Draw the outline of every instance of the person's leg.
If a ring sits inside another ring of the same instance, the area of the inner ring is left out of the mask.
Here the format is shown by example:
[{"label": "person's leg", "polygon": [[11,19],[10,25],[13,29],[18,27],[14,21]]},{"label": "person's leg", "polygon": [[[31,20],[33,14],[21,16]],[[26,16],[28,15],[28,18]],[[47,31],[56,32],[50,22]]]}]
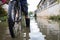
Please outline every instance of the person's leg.
[{"label": "person's leg", "polygon": [[21,7],[23,8],[21,8],[25,15],[26,23],[26,27],[30,27],[30,18],[28,18],[28,9],[27,0],[22,0],[20,1],[21,3]]},{"label": "person's leg", "polygon": [[25,15],[26,16],[28,16],[28,11],[27,0],[23,0],[19,1],[21,2],[21,7],[23,8],[21,8]]},{"label": "person's leg", "polygon": [[30,26],[30,18],[28,18],[28,9],[27,0],[22,0],[21,4],[22,2],[21,6],[22,10],[24,13],[25,15],[26,25],[25,29],[26,29],[25,33],[26,31],[26,40],[30,39],[29,38]]}]

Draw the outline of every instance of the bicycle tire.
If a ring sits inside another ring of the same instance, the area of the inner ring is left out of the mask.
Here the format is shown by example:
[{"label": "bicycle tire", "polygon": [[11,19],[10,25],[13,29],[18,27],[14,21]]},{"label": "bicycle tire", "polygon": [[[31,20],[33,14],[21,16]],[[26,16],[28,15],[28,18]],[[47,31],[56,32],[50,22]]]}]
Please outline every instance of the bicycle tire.
[{"label": "bicycle tire", "polygon": [[15,33],[14,34],[15,29],[14,31],[14,25],[15,23],[13,19],[12,20],[12,16],[13,16],[11,12],[12,12],[12,8],[14,4],[12,3],[14,2],[10,2],[9,4],[8,15],[8,22],[10,34],[12,38],[13,38],[17,37]]}]

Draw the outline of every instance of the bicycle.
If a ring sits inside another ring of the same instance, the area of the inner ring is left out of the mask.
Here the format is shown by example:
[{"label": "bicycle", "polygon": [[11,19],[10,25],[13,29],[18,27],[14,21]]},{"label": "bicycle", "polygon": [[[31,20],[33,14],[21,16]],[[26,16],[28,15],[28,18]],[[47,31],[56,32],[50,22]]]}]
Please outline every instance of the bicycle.
[{"label": "bicycle", "polygon": [[18,37],[16,36],[20,33],[18,32],[23,29],[21,28],[23,27],[20,27],[21,29],[19,29],[19,26],[17,27],[15,26],[20,24],[22,25],[20,26],[24,25],[22,24],[24,20],[24,24],[25,22],[25,20],[24,15],[21,10],[20,0],[15,0],[17,1],[10,1],[9,3],[8,16],[8,20],[9,30],[12,38]]}]

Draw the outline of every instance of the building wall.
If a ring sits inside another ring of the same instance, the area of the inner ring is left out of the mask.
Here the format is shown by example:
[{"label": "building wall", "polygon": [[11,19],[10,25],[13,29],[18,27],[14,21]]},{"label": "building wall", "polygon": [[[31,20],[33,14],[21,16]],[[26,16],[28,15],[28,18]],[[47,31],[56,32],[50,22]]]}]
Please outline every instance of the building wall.
[{"label": "building wall", "polygon": [[[40,17],[47,18],[47,17],[55,15],[56,16],[60,14],[60,2],[59,4],[56,0],[56,2],[52,4],[48,4],[48,1],[47,3],[46,5],[45,3],[46,7],[44,7],[41,9],[40,9],[42,5],[45,6],[42,4],[41,6],[39,3],[39,8],[36,10],[38,10],[37,13],[37,17]],[[46,2],[46,1],[45,0],[45,2]]]},{"label": "building wall", "polygon": [[59,10],[60,10],[59,8],[60,4],[57,4],[53,6],[44,10],[40,12],[37,12],[37,16],[48,17],[46,16],[51,16],[55,15],[55,16],[60,14]]}]

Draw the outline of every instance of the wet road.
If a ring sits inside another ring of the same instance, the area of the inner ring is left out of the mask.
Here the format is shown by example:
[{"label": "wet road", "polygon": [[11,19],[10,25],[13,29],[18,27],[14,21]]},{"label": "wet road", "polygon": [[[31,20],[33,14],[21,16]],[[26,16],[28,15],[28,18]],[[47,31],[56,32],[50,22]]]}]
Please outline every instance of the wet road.
[{"label": "wet road", "polygon": [[41,18],[37,18],[38,22],[37,20],[38,24],[39,27],[41,32],[45,35],[46,35],[46,40],[60,40],[60,22],[55,21],[47,19]]},{"label": "wet road", "polygon": [[37,23],[36,22],[34,18],[31,18],[30,25],[30,33],[29,34],[30,40],[45,40],[45,35],[44,35],[41,33]]},{"label": "wet road", "polygon": [[[22,35],[18,35],[18,37],[14,38],[15,39],[11,38],[9,31],[9,29],[7,23],[8,22],[4,22],[1,24],[0,23],[1,27],[2,27],[3,27],[3,31],[2,28],[0,28],[1,30],[0,31],[2,31],[0,34],[1,34],[0,38],[2,39],[0,40],[46,40],[44,38],[45,34],[44,36],[40,31],[40,29],[39,29],[37,24],[34,18],[31,18],[30,25],[30,31],[29,33],[29,28],[23,29],[23,31]],[[3,23],[4,23],[5,26],[3,26]],[[24,32],[25,31],[27,32]],[[26,34],[27,34],[27,35],[26,36]]]},{"label": "wet road", "polygon": [[[30,38],[26,37],[26,32],[28,36],[28,33],[30,32],[26,31],[30,29],[28,28],[25,29],[25,26],[23,30],[22,28],[22,33],[21,33],[15,38],[11,38],[11,36],[9,32],[9,28],[7,24],[9,24],[7,22],[4,22],[0,23],[0,40],[28,40]],[[20,29],[20,31],[21,31],[21,30]]]},{"label": "wet road", "polygon": [[[27,35],[27,39],[26,38],[26,37],[23,37],[23,40],[44,40],[46,39],[47,40],[60,40],[60,22],[58,22],[46,19],[40,18],[38,19],[37,24],[34,18],[31,18],[30,25],[30,32],[28,32],[29,28],[23,30],[26,31],[28,35]],[[22,36],[21,38],[22,35],[19,35],[17,38],[13,39],[11,37],[9,33],[9,31],[8,27],[7,22],[3,22],[1,23],[0,24],[0,40],[21,40]],[[26,33],[24,31],[23,35],[26,36]],[[44,35],[45,37],[45,38],[43,37]],[[29,38],[28,36],[29,34]],[[4,24],[4,25],[3,26],[3,24]],[[47,36],[45,36],[45,35],[46,35]]]}]

